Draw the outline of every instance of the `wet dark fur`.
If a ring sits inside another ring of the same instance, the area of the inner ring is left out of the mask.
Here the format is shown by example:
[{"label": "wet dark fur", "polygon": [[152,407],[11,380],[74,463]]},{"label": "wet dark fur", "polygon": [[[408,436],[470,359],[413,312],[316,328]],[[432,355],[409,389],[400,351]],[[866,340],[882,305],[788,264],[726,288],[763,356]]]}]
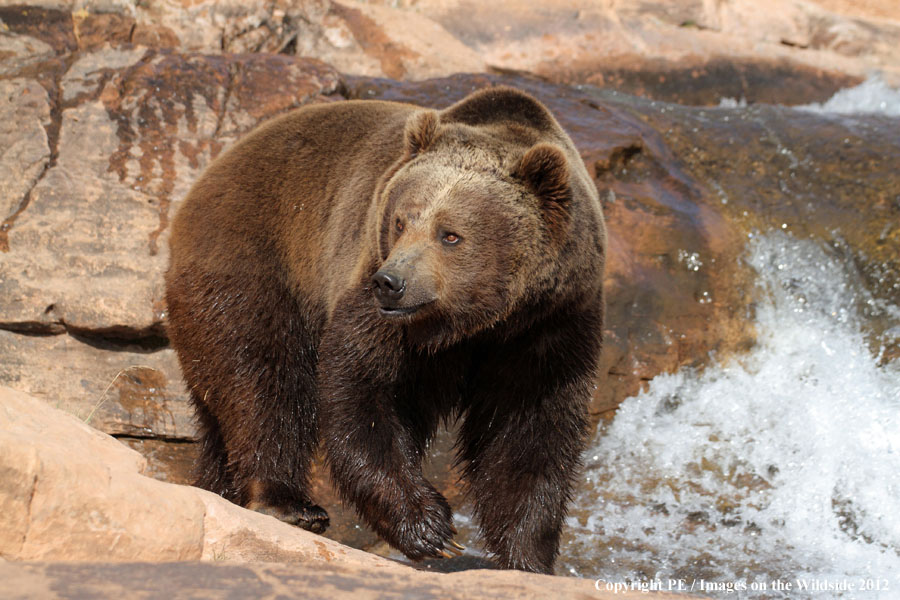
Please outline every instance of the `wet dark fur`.
[{"label": "wet dark fur", "polygon": [[[506,567],[549,573],[558,550],[559,534],[586,437],[586,412],[600,350],[603,313],[602,285],[605,233],[597,194],[569,138],[541,104],[516,90],[497,88],[477,93],[440,113],[386,102],[348,102],[304,108],[263,125],[214,162],[191,191],[173,223],[170,267],[166,277],[170,339],[179,357],[197,414],[202,445],[197,484],[238,503],[319,532],[327,526],[327,515],[308,494],[308,468],[321,438],[338,491],[379,535],[413,559],[432,557],[447,549],[453,533],[450,506],[420,472],[425,448],[442,419],[462,418],[457,452],[488,550]],[[498,186],[486,200],[463,193],[444,201],[459,219],[471,216],[470,246],[453,251],[430,246],[428,230],[394,231],[395,220],[427,210],[429,192],[465,172],[466,185]],[[402,249],[418,252],[409,280],[439,300],[412,318],[381,318],[373,301],[371,276],[396,261]]]}]

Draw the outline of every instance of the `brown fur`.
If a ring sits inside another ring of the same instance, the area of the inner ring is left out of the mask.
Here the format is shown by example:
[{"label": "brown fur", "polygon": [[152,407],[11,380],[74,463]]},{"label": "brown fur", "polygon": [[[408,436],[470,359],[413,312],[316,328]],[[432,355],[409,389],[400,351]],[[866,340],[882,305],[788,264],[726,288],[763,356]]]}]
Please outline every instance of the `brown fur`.
[{"label": "brown fur", "polygon": [[178,353],[197,413],[202,444],[198,484],[239,503],[319,532],[327,526],[327,515],[308,494],[308,466],[321,438],[336,487],[375,531],[412,559],[437,556],[447,548],[453,532],[449,504],[421,474],[423,452],[441,419],[461,418],[458,455],[487,547],[504,567],[549,572],[557,552],[560,530],[585,439],[586,411],[601,343],[605,230],[596,191],[570,139],[539,101],[508,87],[483,90],[439,113],[397,103],[355,101],[304,108],[264,124],[215,161],[194,186],[173,223],[170,267],[166,277],[170,340]]}]

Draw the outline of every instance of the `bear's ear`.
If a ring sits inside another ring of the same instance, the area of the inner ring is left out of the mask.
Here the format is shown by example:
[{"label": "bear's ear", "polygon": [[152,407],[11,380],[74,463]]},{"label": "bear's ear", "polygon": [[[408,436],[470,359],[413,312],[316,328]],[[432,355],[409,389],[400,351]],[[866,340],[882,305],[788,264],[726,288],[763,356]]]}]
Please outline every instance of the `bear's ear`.
[{"label": "bear's ear", "polygon": [[523,181],[539,199],[543,217],[555,239],[564,231],[568,222],[572,191],[569,184],[569,166],[565,155],[561,149],[554,145],[546,143],[538,143],[527,151],[514,171],[513,176]]},{"label": "bear's ear", "polygon": [[407,153],[409,157],[413,157],[427,150],[432,144],[436,136],[438,120],[438,115],[436,111],[428,110],[424,110],[416,113],[409,118],[406,124],[404,133]]}]

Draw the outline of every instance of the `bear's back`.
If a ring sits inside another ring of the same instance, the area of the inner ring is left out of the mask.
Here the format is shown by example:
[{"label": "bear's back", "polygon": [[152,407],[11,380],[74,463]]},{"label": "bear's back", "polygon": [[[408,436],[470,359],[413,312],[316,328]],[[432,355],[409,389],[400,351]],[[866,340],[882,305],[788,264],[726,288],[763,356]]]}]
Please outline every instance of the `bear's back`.
[{"label": "bear's back", "polygon": [[236,269],[272,268],[275,262],[283,268],[286,260],[294,263],[289,279],[319,279],[329,276],[323,265],[358,253],[353,242],[359,240],[375,181],[402,155],[402,131],[406,118],[416,107],[380,101],[349,101],[304,107],[263,123],[216,159],[193,186],[173,221],[171,238],[172,268],[178,270],[187,261],[208,272],[232,272]]}]

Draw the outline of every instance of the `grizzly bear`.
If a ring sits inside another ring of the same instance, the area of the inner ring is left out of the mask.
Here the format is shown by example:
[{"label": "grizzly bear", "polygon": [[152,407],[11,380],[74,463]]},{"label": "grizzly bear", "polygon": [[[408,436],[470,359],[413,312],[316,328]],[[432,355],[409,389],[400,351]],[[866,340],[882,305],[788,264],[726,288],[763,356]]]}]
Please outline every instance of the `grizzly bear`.
[{"label": "grizzly bear", "polygon": [[167,276],[168,329],[196,410],[201,442],[197,484],[230,500],[319,533],[328,525],[328,514],[310,498],[309,467],[321,441],[332,478],[341,495],[382,538],[413,560],[448,555],[456,549],[451,507],[423,476],[421,467],[426,448],[440,423],[459,419],[457,451],[463,479],[488,550],[503,567],[551,573],[588,428],[587,412],[601,346],[605,228],[598,194],[570,138],[540,101],[509,87],[484,89],[441,111],[385,101],[348,101],[304,107],[263,124],[213,162],[192,188],[173,221]]}]

